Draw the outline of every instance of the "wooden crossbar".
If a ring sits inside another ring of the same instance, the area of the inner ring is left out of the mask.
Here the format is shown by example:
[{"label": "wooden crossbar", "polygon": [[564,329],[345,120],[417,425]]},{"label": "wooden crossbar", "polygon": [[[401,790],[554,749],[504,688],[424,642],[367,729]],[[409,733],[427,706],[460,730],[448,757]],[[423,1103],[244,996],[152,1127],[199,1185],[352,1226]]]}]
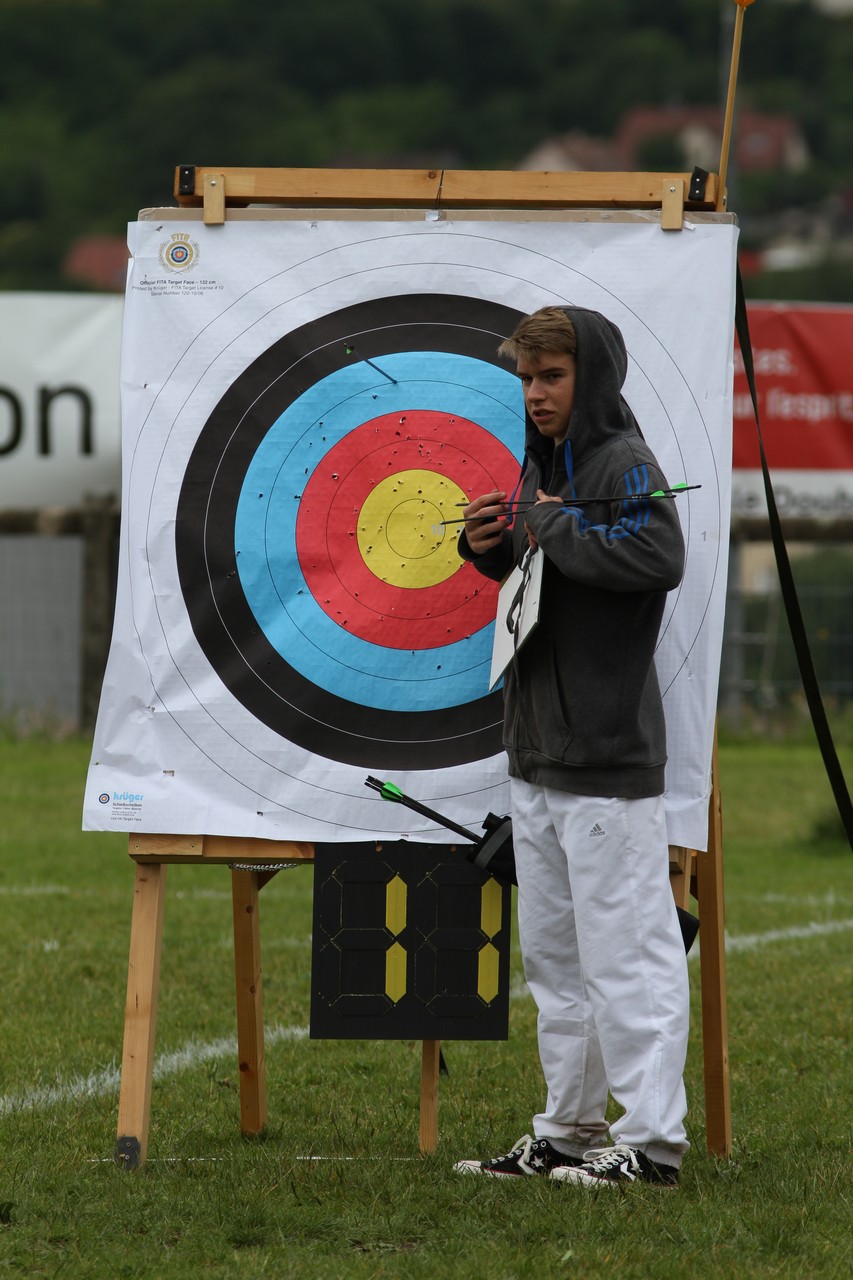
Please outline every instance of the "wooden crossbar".
[{"label": "wooden crossbar", "polygon": [[680,172],[641,173],[426,170],[262,168],[182,165],[175,170],[174,195],[180,206],[210,208],[212,221],[223,221],[225,207],[254,203],[298,207],[306,206],[480,208],[563,209],[588,207],[636,209],[660,208],[677,200],[681,208],[714,211],[718,194],[718,175]]}]

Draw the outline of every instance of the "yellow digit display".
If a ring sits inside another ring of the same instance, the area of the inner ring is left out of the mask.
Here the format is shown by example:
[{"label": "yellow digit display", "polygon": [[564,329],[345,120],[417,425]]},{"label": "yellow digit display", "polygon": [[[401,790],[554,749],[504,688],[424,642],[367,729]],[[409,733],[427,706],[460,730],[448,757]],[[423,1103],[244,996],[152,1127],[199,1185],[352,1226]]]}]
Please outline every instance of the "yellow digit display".
[{"label": "yellow digit display", "polygon": [[394,1004],[400,1000],[406,991],[406,981],[407,959],[405,949],[396,939],[406,927],[407,886],[398,874],[386,884],[386,927],[396,938],[386,952],[385,993]]},{"label": "yellow digit display", "polygon": [[509,889],[441,846],[414,846],[397,841],[390,845],[316,846],[311,1019],[311,1036],[341,1038],[447,1038],[502,1039],[508,1033]]}]

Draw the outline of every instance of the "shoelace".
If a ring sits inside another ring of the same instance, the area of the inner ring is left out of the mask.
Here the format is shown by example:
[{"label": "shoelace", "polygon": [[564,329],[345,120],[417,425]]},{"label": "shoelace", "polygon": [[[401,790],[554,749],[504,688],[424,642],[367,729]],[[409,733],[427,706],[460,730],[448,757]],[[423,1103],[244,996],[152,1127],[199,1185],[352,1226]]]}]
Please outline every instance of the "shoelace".
[{"label": "shoelace", "polygon": [[531,1174],[534,1172],[530,1167],[529,1162],[529,1158],[534,1139],[529,1135],[524,1135],[515,1143],[510,1151],[506,1156],[500,1157],[496,1160],[488,1163],[496,1163],[507,1159],[518,1154],[518,1165],[526,1173]]},{"label": "shoelace", "polygon": [[596,1174],[603,1174],[621,1164],[627,1159],[630,1169],[639,1171],[639,1164],[632,1148],[624,1144],[616,1144],[603,1148],[589,1150],[584,1155],[584,1164],[588,1166],[590,1171]]}]

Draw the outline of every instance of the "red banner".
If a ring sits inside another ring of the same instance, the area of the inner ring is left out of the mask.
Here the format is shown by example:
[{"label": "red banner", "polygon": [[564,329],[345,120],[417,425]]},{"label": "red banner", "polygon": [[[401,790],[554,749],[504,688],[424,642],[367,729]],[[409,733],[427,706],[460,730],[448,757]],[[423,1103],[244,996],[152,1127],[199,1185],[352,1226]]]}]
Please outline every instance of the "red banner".
[{"label": "red banner", "polygon": [[[750,304],[748,314],[755,368],[762,436],[771,473],[781,470],[840,472],[853,470],[853,306],[770,304]],[[735,349],[733,467],[737,470],[755,470],[761,468],[754,415],[740,349]]]}]

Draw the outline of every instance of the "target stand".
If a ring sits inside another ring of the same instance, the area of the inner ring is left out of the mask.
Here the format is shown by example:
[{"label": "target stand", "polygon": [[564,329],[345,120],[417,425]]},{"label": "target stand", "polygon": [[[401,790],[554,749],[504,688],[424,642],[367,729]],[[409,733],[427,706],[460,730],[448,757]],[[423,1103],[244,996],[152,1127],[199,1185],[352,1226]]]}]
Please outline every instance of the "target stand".
[{"label": "target stand", "polygon": [[[168,864],[226,865],[231,869],[241,1129],[246,1137],[262,1133],[267,1121],[260,927],[260,889],[284,867],[323,860],[325,882],[315,887],[311,1036],[414,1039],[425,1024],[483,1038],[505,1038],[508,1009],[510,890],[468,863],[453,847],[418,846],[404,850],[398,844],[315,848],[300,842],[245,841],[226,837],[139,836],[130,839],[130,853],[136,864],[118,1124],[115,1158],[124,1168],[134,1168],[146,1161],[167,870]],[[439,1038],[422,1041],[419,1141],[422,1153],[434,1152],[438,1141],[438,1079],[441,1054]],[[352,987],[353,970],[358,971],[355,995],[341,989]],[[406,955],[412,939],[418,953]]]},{"label": "target stand", "polygon": [[[207,416],[205,446],[180,460],[171,457],[172,435],[163,434],[161,473],[185,475],[175,499],[175,570],[169,582],[152,582],[164,636],[176,634],[171,603],[184,601],[199,653],[199,679],[213,671],[265,743],[277,735],[322,756],[331,736],[339,745],[334,760],[367,771],[469,767],[499,750],[494,705],[485,698],[461,707],[467,733],[441,731],[448,713],[424,711],[413,735],[406,702],[343,719],[340,675],[298,669],[300,636],[343,635],[349,671],[355,646],[390,644],[359,687],[370,690],[387,676],[386,664],[409,647],[394,633],[393,568],[369,581],[352,580],[335,557],[350,533],[340,513],[368,493],[384,494],[362,459],[399,449],[396,474],[420,478],[428,448],[446,448],[429,434],[446,405],[424,399],[417,428],[421,453],[392,441],[395,422],[373,409],[366,429],[345,430],[298,494],[276,488],[275,457],[264,457],[264,443],[284,419],[284,398],[313,410],[313,386],[323,383],[331,406],[345,349],[339,334],[382,332],[382,379],[435,384],[431,357],[445,337],[413,345],[412,336],[451,331],[477,335],[482,347],[449,348],[458,386],[475,395],[486,370],[509,311],[460,286],[450,298],[399,288],[393,322],[384,315],[384,296],[320,316],[261,351]],[[139,223],[183,223],[188,231],[160,236],[159,259],[170,295],[189,309],[206,289],[217,288],[206,241],[202,248],[205,278],[194,280],[188,270],[199,262],[193,227],[227,240],[231,223],[289,221],[313,227],[328,219],[404,223],[453,211],[454,220],[480,224],[518,219],[546,223],[653,224],[655,234],[679,238],[686,221],[734,222],[722,209],[718,178],[707,173],[632,174],[262,169],[180,166],[174,181],[178,208],[143,210]],[[131,829],[128,852],[136,867],[116,1149],[116,1161],[129,1170],[146,1161],[167,870],[174,863],[231,868],[241,1126],[244,1135],[258,1135],[267,1123],[259,892],[283,864],[314,863],[322,842],[323,795],[319,796],[315,838],[294,840],[257,838],[255,815],[247,812],[247,835],[142,834],[144,817]],[[714,755],[707,849],[670,848],[671,879],[677,906],[699,901],[706,1136],[709,1153],[727,1157],[731,1150],[719,783]],[[285,583],[271,557],[268,576],[247,573],[236,557],[266,537],[263,521],[287,532],[305,567],[304,601],[314,592],[312,568],[358,591],[387,592],[352,610],[340,627],[328,602],[294,633],[280,634],[277,607]],[[482,622],[482,599],[458,603],[472,613],[446,639],[429,613],[435,585],[449,576],[434,560],[435,580],[422,583],[425,614],[416,624],[445,666],[441,680],[465,676],[456,654]],[[422,1037],[419,1145],[424,1154],[436,1151],[440,1044],[446,1033]],[[476,450],[447,464],[435,509],[449,512],[461,493],[490,491],[473,476]],[[259,795],[273,772],[253,740],[238,745],[234,785]],[[491,953],[489,930],[479,943],[481,990],[506,996],[508,971]],[[144,654],[156,693],[177,689],[186,707],[186,685],[161,676],[158,665],[172,654],[169,639]],[[199,702],[180,728],[208,759],[218,738],[191,739],[204,717],[204,702],[183,670],[179,673]],[[197,343],[201,385],[213,338],[224,361],[242,335],[213,329]],[[507,420],[480,455],[499,473],[518,422]],[[145,422],[151,431],[168,410],[176,419],[184,410],[167,388]],[[289,365],[293,365],[313,361],[301,386],[283,387],[277,371]],[[311,541],[316,512],[323,512],[333,534],[323,546]],[[483,909],[497,938],[509,896]],[[502,390],[492,380],[489,420],[503,421]],[[491,272],[502,241],[489,241],[477,269]],[[304,435],[304,456],[292,455],[307,477],[313,438]],[[152,300],[162,283],[155,272],[138,284]],[[338,366],[327,363],[329,325],[334,326]],[[162,762],[150,786],[167,795]],[[105,805],[121,799],[102,784],[97,799]],[[204,545],[186,533],[204,519]],[[328,492],[327,474],[350,484]],[[403,982],[392,957],[388,982]],[[268,502],[261,517],[246,496]],[[377,638],[371,618],[382,613],[383,631]],[[332,274],[320,285],[335,300]],[[417,370],[409,365],[412,350],[422,353]],[[388,259],[382,273],[402,269]],[[242,437],[228,425],[247,423]],[[224,660],[235,649],[241,661]]]}]

